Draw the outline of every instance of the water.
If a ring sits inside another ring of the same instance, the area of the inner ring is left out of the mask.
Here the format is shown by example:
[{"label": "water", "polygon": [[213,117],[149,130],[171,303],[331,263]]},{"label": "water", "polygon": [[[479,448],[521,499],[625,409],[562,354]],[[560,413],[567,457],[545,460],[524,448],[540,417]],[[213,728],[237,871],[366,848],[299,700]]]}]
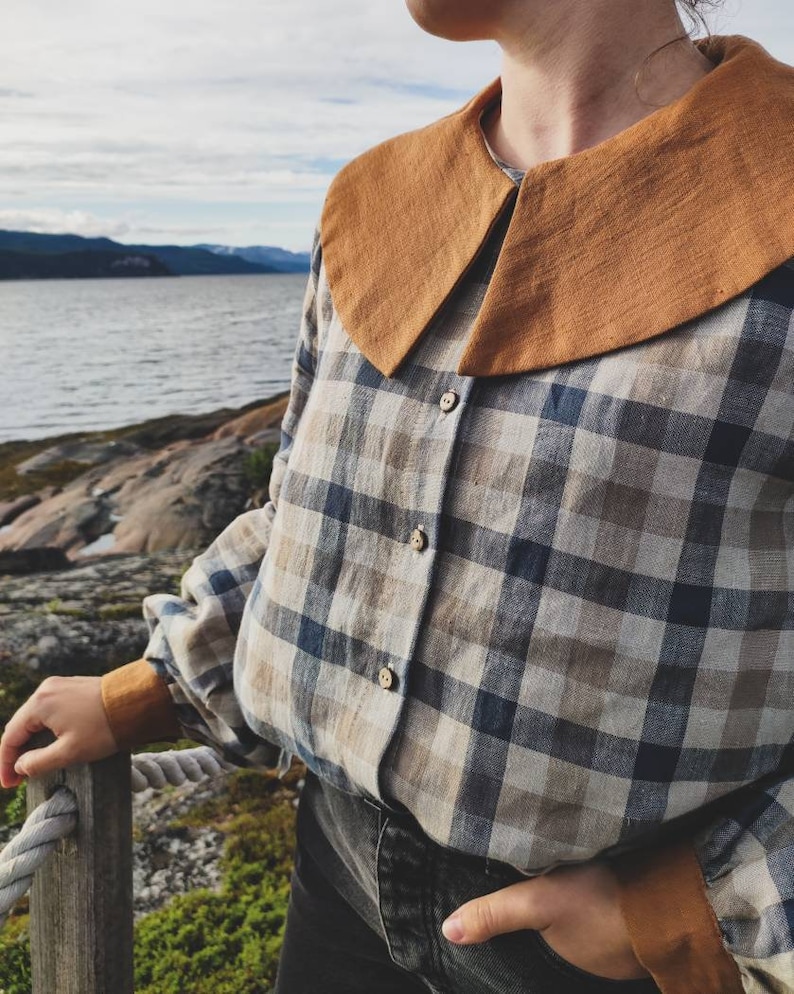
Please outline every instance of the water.
[{"label": "water", "polygon": [[43,438],[68,432],[113,428],[172,413],[200,413],[227,406],[236,407],[288,388],[307,275],[283,275],[0,282],[0,441]]}]

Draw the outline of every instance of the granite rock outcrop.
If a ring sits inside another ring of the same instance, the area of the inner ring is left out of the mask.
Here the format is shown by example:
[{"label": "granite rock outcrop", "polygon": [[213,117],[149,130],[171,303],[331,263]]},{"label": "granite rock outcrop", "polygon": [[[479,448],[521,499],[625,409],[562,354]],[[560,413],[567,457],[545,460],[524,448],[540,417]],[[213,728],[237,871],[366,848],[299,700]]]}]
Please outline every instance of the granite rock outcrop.
[{"label": "granite rock outcrop", "polygon": [[140,657],[148,639],[148,628],[143,618],[142,601],[145,596],[156,593],[178,593],[181,576],[198,550],[183,550],[143,555],[120,555],[98,556],[88,562],[62,570],[25,576],[0,575],[0,665],[5,660],[23,664],[40,675],[98,675]]},{"label": "granite rock outcrop", "polygon": [[59,549],[73,561],[96,555],[190,549],[205,546],[236,516],[262,499],[262,489],[250,476],[247,459],[260,448],[277,449],[287,397],[283,395],[270,401],[212,415],[166,419],[126,431],[121,438],[71,437],[48,444],[13,465],[17,491],[28,479],[32,488],[54,471],[66,476],[65,482],[18,495],[0,503],[0,553],[49,548]]}]

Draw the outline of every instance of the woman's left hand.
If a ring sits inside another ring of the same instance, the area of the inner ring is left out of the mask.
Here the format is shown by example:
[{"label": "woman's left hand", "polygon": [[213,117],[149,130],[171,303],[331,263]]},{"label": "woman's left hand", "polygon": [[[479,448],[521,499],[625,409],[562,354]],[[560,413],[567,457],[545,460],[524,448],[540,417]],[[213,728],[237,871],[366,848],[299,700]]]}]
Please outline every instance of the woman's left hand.
[{"label": "woman's left hand", "polygon": [[621,980],[649,977],[648,973],[635,956],[619,905],[617,877],[607,864],[600,862],[558,868],[550,872],[512,885],[464,904],[443,923],[442,932],[448,940],[461,944],[479,943],[499,934],[525,929],[539,930],[544,940],[564,959],[583,970],[607,978]]}]

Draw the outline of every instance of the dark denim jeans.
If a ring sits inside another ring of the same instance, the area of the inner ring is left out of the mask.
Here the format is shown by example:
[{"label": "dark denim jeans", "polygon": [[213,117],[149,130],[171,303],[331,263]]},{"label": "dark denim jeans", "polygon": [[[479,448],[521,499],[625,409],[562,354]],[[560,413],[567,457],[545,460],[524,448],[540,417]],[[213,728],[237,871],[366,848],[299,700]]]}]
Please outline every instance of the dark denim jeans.
[{"label": "dark denim jeans", "polygon": [[385,809],[338,791],[310,774],[303,792],[298,817],[298,845],[289,913],[276,994],[454,994],[659,994],[653,980],[616,981],[592,975],[568,963],[549,947],[538,932],[529,930],[501,936],[481,945],[461,947],[450,944],[441,935],[441,923],[459,904],[524,878],[510,867],[452,852],[429,840],[409,815]]}]

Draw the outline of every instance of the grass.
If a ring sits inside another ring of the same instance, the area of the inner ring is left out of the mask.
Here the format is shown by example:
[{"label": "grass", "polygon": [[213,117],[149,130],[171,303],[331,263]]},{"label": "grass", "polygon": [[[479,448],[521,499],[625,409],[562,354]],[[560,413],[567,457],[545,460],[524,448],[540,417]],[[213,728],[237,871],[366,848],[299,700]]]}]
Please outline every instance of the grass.
[{"label": "grass", "polygon": [[[212,826],[224,833],[223,880],[220,892],[203,889],[176,896],[164,907],[140,920],[135,931],[135,994],[268,994],[272,987],[283,935],[294,846],[296,784],[305,771],[297,764],[281,780],[266,772],[242,769],[228,776],[224,791],[173,822],[173,826]],[[22,898],[0,933],[0,994],[31,994],[28,900]],[[41,681],[19,664],[3,661],[0,691],[0,723],[2,727]],[[25,816],[25,783],[18,787],[0,791],[0,822],[19,825]],[[179,749],[196,747],[192,740],[181,740],[164,748]],[[160,751],[165,746],[155,743],[135,751]]]},{"label": "grass", "polygon": [[[89,468],[85,463],[67,460],[56,463],[42,471],[21,475],[16,472],[15,463],[24,461],[28,455],[10,457],[4,446],[0,446],[0,500],[8,501],[35,493],[48,487],[63,487],[75,480]],[[44,445],[30,449],[30,456],[44,449]],[[35,443],[24,443],[31,446]]]},{"label": "grass", "polygon": [[142,619],[142,606],[140,601],[125,603],[113,603],[100,605],[97,612],[99,618],[103,620]]},{"label": "grass", "polygon": [[0,994],[31,994],[32,985],[29,942],[29,914],[9,917],[0,935]]},{"label": "grass", "polygon": [[42,613],[47,614],[53,614],[62,616],[73,617],[78,619],[87,620],[93,617],[93,613],[82,607],[76,607],[64,604],[58,596],[48,601],[38,610]]},{"label": "grass", "polygon": [[[142,918],[135,927],[135,994],[268,994],[272,989],[283,936],[295,839],[295,812],[296,782],[305,772],[297,763],[281,781],[266,772],[243,769],[229,776],[223,793],[174,821],[173,825],[211,825],[226,834],[222,862],[223,878],[220,890],[199,889],[173,898],[166,906]],[[0,994],[31,994],[28,914],[13,915],[0,935]]]}]

